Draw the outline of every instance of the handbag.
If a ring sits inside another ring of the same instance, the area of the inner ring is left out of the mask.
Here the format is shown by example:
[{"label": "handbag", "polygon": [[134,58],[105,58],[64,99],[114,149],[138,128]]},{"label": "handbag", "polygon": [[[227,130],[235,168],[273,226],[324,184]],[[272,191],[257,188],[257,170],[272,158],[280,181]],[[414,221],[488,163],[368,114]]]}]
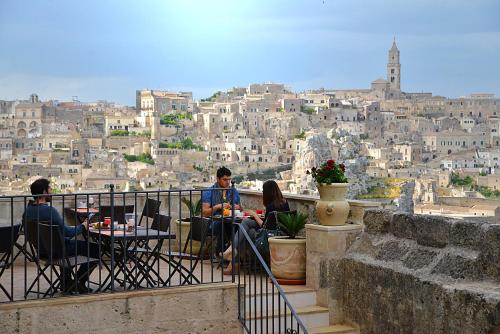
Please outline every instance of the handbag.
[{"label": "handbag", "polygon": [[[270,262],[270,254],[268,238],[271,237],[285,235],[285,233],[278,228],[274,229],[270,229],[266,228],[266,222],[264,222],[263,227],[257,231],[255,239],[255,245],[257,250],[269,266]],[[277,221],[277,213],[278,212],[274,211],[275,221]]]}]

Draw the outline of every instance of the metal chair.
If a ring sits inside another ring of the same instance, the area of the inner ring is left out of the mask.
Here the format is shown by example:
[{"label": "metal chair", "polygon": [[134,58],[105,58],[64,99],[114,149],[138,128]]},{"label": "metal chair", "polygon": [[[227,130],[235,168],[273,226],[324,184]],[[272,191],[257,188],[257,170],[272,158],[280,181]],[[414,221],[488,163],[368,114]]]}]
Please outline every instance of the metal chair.
[{"label": "metal chair", "polygon": [[[66,291],[76,290],[79,277],[74,277],[74,273],[78,267],[84,264],[93,265],[99,264],[100,260],[95,258],[77,255],[67,256],[65,250],[64,238],[59,226],[51,224],[51,222],[27,222],[27,230],[28,239],[34,251],[34,257],[39,269],[37,276],[26,292],[26,294],[31,293],[34,286],[40,279],[42,275],[49,284],[49,288],[43,293],[43,297],[49,295],[53,296],[58,291],[63,289]],[[71,285],[67,285],[62,274],[65,270],[73,274]],[[56,279],[52,280],[52,276],[49,278],[46,272],[50,267],[51,273],[55,273]]]},{"label": "metal chair", "polygon": [[[185,252],[174,252],[169,249],[167,250],[163,250],[155,254],[151,253],[151,248],[146,244],[141,247],[130,247],[129,252],[137,257],[135,258],[144,263],[152,258],[153,262],[148,266],[150,271],[159,277],[159,273],[155,269],[155,265],[158,261],[162,261],[173,267],[171,271],[169,268],[169,277],[162,282],[164,286],[169,284],[173,276],[178,272],[182,279],[181,284],[187,284],[191,278],[198,283],[200,283],[199,279],[193,275],[193,273],[197,265],[200,258],[199,255],[193,255]],[[151,225],[151,229],[166,232],[170,230],[171,217],[164,215],[156,215]],[[186,259],[195,261],[193,266],[187,268],[182,265],[182,260],[186,260]],[[144,278],[138,283],[140,284],[145,278]],[[180,258],[177,260],[174,258]],[[186,244],[190,241],[188,240]]]},{"label": "metal chair", "polygon": [[146,227],[148,224],[148,218],[155,220],[159,214],[160,204],[161,206],[161,201],[156,200],[149,198],[147,198],[144,205],[143,209],[138,225],[142,225],[143,218],[146,217]]},{"label": "metal chair", "polygon": [[[19,234],[21,223],[16,225],[6,226],[0,227],[0,254],[4,254],[0,258],[0,278],[6,269],[13,265],[13,261],[16,260],[12,256]],[[7,290],[0,282],[0,288],[6,295],[10,301],[13,301],[13,297]],[[13,282],[10,283],[13,284]]]}]

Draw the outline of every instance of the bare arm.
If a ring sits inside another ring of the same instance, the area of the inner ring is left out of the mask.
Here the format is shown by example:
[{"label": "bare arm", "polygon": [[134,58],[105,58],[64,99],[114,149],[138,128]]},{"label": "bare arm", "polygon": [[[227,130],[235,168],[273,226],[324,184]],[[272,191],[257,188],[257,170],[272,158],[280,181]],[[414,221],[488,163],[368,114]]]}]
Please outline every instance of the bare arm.
[{"label": "bare arm", "polygon": [[213,215],[214,212],[223,208],[227,208],[230,207],[229,203],[218,204],[211,207],[209,203],[203,203],[202,206],[202,214],[204,217],[208,217],[212,215]]}]

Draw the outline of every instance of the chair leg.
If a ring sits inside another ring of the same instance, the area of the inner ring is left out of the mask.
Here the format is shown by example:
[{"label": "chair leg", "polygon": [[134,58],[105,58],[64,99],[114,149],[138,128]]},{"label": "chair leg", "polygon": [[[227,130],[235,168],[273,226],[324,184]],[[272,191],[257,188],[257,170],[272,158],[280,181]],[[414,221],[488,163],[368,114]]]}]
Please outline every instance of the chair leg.
[{"label": "chair leg", "polygon": [[13,301],[13,295],[12,297],[9,293],[1,283],[0,284],[0,288],[4,293],[10,301]]}]

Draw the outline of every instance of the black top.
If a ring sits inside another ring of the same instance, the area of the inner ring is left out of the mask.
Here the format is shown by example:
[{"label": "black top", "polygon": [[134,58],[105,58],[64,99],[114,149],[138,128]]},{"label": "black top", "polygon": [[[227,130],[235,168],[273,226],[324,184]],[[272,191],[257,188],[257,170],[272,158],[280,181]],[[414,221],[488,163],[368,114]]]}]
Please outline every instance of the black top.
[{"label": "black top", "polygon": [[[266,206],[266,211],[264,219],[264,222],[267,222],[268,219],[270,214],[275,211],[278,212],[285,212],[290,211],[289,205],[287,201],[285,200],[282,204],[281,206],[277,207],[272,203]],[[272,218],[273,222],[275,220],[274,217]]]}]

